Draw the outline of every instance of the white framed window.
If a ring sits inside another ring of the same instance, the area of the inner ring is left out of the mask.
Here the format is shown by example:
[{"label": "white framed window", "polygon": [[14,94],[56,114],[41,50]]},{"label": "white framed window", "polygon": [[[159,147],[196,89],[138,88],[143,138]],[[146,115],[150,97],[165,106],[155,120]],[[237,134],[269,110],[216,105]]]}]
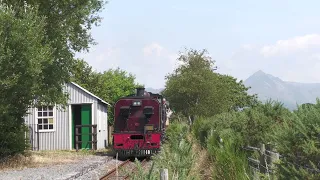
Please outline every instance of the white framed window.
[{"label": "white framed window", "polygon": [[54,110],[54,106],[39,106],[41,107],[37,107],[37,118],[36,118],[38,126],[37,128],[39,132],[52,131],[54,131],[55,127],[54,128],[55,124]]}]

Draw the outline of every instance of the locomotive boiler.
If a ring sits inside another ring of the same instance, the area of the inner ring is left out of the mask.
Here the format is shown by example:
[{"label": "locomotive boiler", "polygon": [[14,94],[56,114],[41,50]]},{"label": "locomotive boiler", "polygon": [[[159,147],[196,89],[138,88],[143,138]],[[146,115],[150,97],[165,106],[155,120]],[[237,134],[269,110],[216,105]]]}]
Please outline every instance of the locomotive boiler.
[{"label": "locomotive boiler", "polygon": [[113,150],[118,154],[119,158],[136,157],[146,157],[151,156],[159,151],[162,143],[165,137],[165,129],[168,124],[169,119],[168,119],[171,112],[165,99],[161,94],[154,94],[150,92],[146,92],[144,88],[137,88],[135,94],[120,98],[114,105],[114,130],[112,134],[113,138]]}]

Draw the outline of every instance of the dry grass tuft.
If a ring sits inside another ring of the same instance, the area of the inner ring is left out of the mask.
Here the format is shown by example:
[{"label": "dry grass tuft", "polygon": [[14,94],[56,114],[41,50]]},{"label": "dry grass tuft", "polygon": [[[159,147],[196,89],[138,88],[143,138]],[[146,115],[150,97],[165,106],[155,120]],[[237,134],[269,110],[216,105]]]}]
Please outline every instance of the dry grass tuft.
[{"label": "dry grass tuft", "polygon": [[53,165],[70,163],[78,161],[84,158],[89,156],[107,154],[111,152],[110,148],[105,150],[91,151],[84,150],[76,152],[75,150],[46,151],[29,151],[24,154],[20,154],[6,158],[0,162],[0,171],[3,171],[13,169],[22,169],[27,168],[40,167],[48,165]]},{"label": "dry grass tuft", "polygon": [[196,162],[195,168],[199,174],[200,171],[200,175],[202,179],[207,179],[205,180],[214,179],[212,176],[213,168],[213,164],[210,160],[210,158],[206,149],[199,149],[199,154],[197,160],[198,158],[197,164]]},{"label": "dry grass tuft", "polygon": [[18,169],[22,167],[26,167],[32,165],[33,159],[33,157],[28,154],[23,155],[21,154],[17,154],[19,155],[12,156],[2,160],[2,162],[0,162],[0,172],[1,170],[12,169]]},{"label": "dry grass tuft", "polygon": [[212,175],[213,169],[213,165],[211,161],[208,153],[206,149],[202,148],[200,144],[190,135],[188,135],[188,139],[192,142],[192,151],[196,157],[195,159],[196,159],[195,163],[192,168],[190,173],[199,176],[200,176],[201,179],[207,179],[205,180],[213,179]]}]

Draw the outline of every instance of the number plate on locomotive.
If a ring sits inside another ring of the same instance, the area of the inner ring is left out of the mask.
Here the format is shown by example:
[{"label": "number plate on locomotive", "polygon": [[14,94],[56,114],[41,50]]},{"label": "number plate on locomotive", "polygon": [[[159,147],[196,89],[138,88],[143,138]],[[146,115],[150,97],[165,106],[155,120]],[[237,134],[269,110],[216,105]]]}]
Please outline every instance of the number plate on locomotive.
[{"label": "number plate on locomotive", "polygon": [[145,130],[151,131],[155,129],[154,128],[153,125],[146,125],[145,128]]}]

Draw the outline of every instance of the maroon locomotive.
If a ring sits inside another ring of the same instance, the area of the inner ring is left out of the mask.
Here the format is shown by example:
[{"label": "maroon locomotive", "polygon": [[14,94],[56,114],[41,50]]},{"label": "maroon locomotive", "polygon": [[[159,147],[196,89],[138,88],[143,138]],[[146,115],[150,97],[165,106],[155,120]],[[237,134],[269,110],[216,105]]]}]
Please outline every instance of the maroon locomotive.
[{"label": "maroon locomotive", "polygon": [[113,137],[113,148],[116,153],[118,153],[119,158],[136,157],[146,157],[151,156],[159,151],[165,135],[165,130],[167,118],[167,104],[162,95],[146,92],[144,88],[137,88],[136,94],[121,98],[114,104],[114,130],[112,135]]}]

